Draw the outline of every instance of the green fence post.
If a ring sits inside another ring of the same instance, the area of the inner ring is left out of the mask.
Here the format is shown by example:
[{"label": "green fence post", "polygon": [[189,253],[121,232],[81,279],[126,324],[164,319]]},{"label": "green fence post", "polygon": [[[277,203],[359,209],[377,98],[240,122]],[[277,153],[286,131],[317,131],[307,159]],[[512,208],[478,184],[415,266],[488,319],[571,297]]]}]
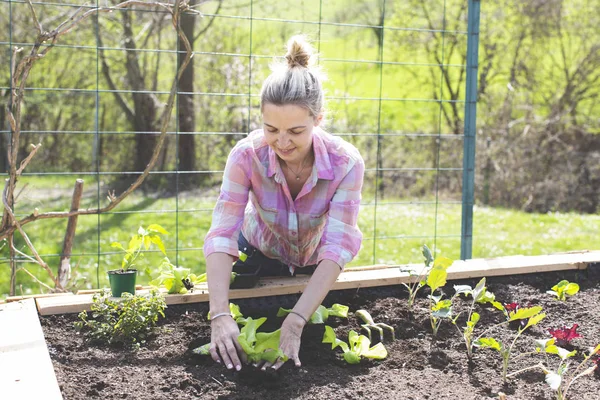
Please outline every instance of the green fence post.
[{"label": "green fence post", "polygon": [[464,131],[463,170],[462,209],[461,244],[461,259],[472,259],[473,217],[474,191],[475,158],[476,140],[476,111],[478,67],[479,26],[480,18],[480,0],[469,0],[468,11],[468,31],[467,54],[466,89],[465,108]]}]

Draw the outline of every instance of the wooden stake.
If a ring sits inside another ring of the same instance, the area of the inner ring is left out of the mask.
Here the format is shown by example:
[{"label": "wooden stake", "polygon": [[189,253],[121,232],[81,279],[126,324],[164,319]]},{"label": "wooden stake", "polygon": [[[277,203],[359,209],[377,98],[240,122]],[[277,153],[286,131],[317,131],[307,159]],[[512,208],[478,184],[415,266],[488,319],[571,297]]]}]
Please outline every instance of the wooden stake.
[{"label": "wooden stake", "polygon": [[[78,215],[76,214],[69,217],[66,231],[63,243],[63,249],[61,255],[58,272],[58,283],[61,289],[65,289],[70,278],[71,270],[70,259],[77,223]],[[71,207],[70,211],[73,212],[78,211],[83,190],[84,181],[81,179],[77,179],[75,185],[73,193]]]}]

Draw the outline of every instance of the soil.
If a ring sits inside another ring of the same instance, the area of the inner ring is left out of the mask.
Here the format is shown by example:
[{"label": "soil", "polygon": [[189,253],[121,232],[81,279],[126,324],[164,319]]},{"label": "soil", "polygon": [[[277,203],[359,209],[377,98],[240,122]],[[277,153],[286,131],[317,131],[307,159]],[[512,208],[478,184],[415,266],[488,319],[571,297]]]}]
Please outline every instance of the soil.
[{"label": "soil", "polygon": [[[42,324],[59,384],[65,399],[293,399],[499,399],[499,392],[506,393],[506,399],[540,400],[555,399],[556,395],[544,381],[545,374],[537,369],[510,378],[507,385],[502,384],[500,354],[488,349],[476,349],[472,363],[467,359],[464,343],[457,329],[445,320],[436,338],[432,337],[425,290],[421,293],[412,312],[407,307],[407,292],[401,285],[330,293],[324,304],[340,303],[348,305],[351,311],[363,308],[369,311],[376,322],[384,322],[395,327],[396,339],[384,338],[389,357],[381,361],[364,361],[357,365],[348,365],[343,361],[339,348],[333,351],[321,342],[324,325],[308,325],[303,333],[300,355],[302,365],[299,369],[288,363],[280,370],[263,372],[247,365],[239,372],[229,371],[207,357],[194,355],[190,350],[210,341],[210,329],[206,319],[207,304],[196,304],[169,307],[153,338],[137,352],[89,345],[72,327],[77,315],[42,317]],[[583,352],[600,343],[600,282],[583,272],[567,272],[488,278],[487,285],[499,301],[506,303],[516,301],[525,305],[541,305],[547,315],[541,323],[527,331],[517,341],[516,348],[523,353],[534,348],[534,339],[549,338],[548,329],[578,323],[581,337],[572,341],[572,348],[578,352],[571,364],[570,372],[581,362]],[[253,317],[268,316],[264,331],[273,331],[282,320],[275,316],[279,306],[291,307],[297,297],[286,296],[238,301],[244,315]],[[590,400],[600,398],[600,373],[578,379],[569,390],[569,399]],[[544,292],[562,279],[580,283],[581,291],[563,303]],[[485,327],[506,320],[500,312],[488,306],[476,306],[481,317],[475,333],[480,334]],[[349,320],[333,318],[328,321],[339,338],[346,338],[350,329],[361,330],[358,319],[350,315]],[[531,355],[510,362],[509,373],[544,360],[542,355]],[[504,342],[514,337],[516,331],[503,325],[490,335]],[[454,294],[452,284],[476,284],[477,280],[451,281],[443,290],[448,294]],[[466,309],[467,301],[461,299],[456,302],[455,312]],[[558,356],[549,356],[552,367],[558,364]],[[457,320],[462,326],[465,317]]]}]

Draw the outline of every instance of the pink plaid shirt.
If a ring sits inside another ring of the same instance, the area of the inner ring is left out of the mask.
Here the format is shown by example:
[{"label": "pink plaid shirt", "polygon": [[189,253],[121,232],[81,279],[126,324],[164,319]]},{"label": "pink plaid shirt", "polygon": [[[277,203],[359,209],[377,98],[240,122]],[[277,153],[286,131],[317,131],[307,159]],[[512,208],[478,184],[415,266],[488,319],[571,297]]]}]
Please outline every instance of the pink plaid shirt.
[{"label": "pink plaid shirt", "polygon": [[312,173],[295,199],[291,197],[284,175],[275,153],[266,143],[262,129],[253,132],[247,137],[238,142],[231,152],[226,163],[220,195],[215,206],[211,227],[205,239],[204,248],[205,257],[216,252],[227,253],[238,259],[238,237],[241,230],[248,242],[270,258],[277,259],[289,266],[291,271],[298,267],[317,264],[324,259],[331,260],[342,268],[357,255],[362,241],[362,234],[357,225],[364,171],[364,162],[356,147],[315,127],[313,134],[313,145],[315,160]]}]

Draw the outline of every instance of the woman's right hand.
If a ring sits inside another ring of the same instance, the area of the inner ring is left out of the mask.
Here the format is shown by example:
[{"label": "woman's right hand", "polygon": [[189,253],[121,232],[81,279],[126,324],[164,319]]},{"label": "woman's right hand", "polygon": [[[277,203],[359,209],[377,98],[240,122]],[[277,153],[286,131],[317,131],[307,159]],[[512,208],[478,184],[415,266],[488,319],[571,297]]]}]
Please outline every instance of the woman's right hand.
[{"label": "woman's right hand", "polygon": [[211,338],[210,353],[213,360],[218,363],[222,362],[229,369],[235,368],[238,372],[242,366],[242,362],[247,363],[246,355],[238,341],[238,336],[241,334],[237,324],[230,316],[222,316],[211,321]]}]

